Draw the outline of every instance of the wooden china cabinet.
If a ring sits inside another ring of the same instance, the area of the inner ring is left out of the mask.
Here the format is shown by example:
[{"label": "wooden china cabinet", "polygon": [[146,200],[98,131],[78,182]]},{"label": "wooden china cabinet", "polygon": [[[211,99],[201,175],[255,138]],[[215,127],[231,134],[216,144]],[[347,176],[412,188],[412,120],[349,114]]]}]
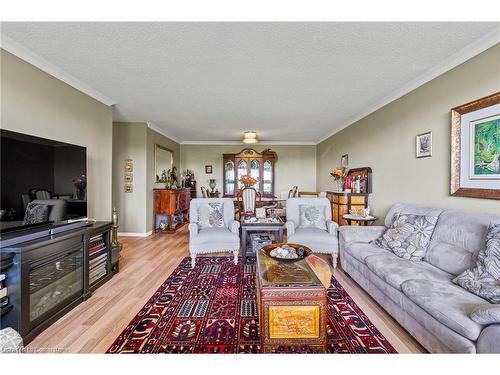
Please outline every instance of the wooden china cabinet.
[{"label": "wooden china cabinet", "polygon": [[245,148],[240,153],[234,154],[223,154],[223,191],[224,197],[235,197],[237,193],[243,186],[239,181],[241,176],[248,174],[255,178],[258,178],[258,183],[254,186],[257,191],[261,193],[263,197],[274,197],[275,187],[275,164],[277,160],[277,156],[275,152],[267,149],[260,153],[250,148]]}]

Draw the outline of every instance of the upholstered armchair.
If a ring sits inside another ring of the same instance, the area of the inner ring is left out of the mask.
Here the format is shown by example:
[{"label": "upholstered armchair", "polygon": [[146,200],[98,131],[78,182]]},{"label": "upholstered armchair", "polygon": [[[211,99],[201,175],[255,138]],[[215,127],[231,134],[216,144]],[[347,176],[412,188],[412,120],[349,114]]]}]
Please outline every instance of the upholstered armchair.
[{"label": "upholstered armchair", "polygon": [[[338,241],[337,234],[338,224],[331,220],[331,202],[326,198],[291,198],[287,200],[286,208],[286,214],[287,242],[301,244],[310,248],[313,252],[331,254],[333,267],[336,268],[338,255]],[[318,209],[313,211],[312,218],[310,208],[311,206]]]},{"label": "upholstered armchair", "polygon": [[[190,222],[188,227],[190,232],[189,249],[191,257],[191,264],[194,269],[197,254],[203,254],[227,251],[232,252],[234,257],[234,263],[237,265],[240,246],[239,227],[240,223],[234,219],[234,204],[232,199],[228,198],[197,198],[190,201]],[[217,214],[221,215],[219,219],[216,217],[211,219],[207,222],[206,218],[202,217],[211,203],[215,203],[217,205],[211,205],[217,208]]]}]

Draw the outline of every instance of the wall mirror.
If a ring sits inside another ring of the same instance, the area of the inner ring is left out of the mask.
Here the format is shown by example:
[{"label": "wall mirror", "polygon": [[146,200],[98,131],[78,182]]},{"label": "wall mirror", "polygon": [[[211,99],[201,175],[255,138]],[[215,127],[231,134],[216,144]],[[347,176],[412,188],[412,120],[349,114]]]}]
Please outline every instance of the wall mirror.
[{"label": "wall mirror", "polygon": [[169,172],[173,167],[174,162],[174,158],[173,151],[160,145],[155,144],[155,166],[156,182],[160,183],[167,182],[168,178]]}]

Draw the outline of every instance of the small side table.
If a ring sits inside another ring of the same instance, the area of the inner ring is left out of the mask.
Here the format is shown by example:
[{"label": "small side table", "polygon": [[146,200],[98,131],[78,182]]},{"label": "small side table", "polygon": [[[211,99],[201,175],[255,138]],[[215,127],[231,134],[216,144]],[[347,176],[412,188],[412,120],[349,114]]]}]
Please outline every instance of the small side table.
[{"label": "small side table", "polygon": [[275,242],[283,242],[283,229],[284,223],[280,218],[278,222],[263,222],[262,220],[258,220],[255,222],[245,222],[242,218],[241,223],[241,238],[242,258],[242,262],[245,263],[247,255],[250,253],[247,242],[249,232],[276,232]]},{"label": "small side table", "polygon": [[344,214],[346,215],[343,215],[343,219],[349,224],[347,225],[362,226],[369,226],[373,224],[378,218],[373,216],[364,217],[355,215],[348,214]]}]

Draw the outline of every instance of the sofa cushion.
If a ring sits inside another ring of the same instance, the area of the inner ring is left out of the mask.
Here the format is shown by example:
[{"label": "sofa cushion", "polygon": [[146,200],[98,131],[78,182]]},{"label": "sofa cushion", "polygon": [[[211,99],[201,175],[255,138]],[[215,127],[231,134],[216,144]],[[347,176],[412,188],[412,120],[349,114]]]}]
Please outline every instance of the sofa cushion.
[{"label": "sofa cushion", "polygon": [[392,224],[381,237],[374,241],[375,244],[392,251],[398,256],[402,258],[414,261],[419,261],[423,259],[427,250],[437,220],[437,216],[425,215],[420,215],[401,213],[394,220]]},{"label": "sofa cushion", "polygon": [[500,303],[500,224],[491,224],[486,239],[485,249],[479,252],[476,265],[472,268],[465,271],[453,280],[457,284],[471,292],[493,303]]},{"label": "sofa cushion", "polygon": [[478,338],[483,326],[473,321],[469,315],[478,304],[484,304],[485,300],[457,286],[450,282],[437,282],[433,280],[408,280],[402,284],[402,291],[410,300],[419,306],[434,318],[444,325],[465,337],[474,341]]},{"label": "sofa cushion", "polygon": [[406,281],[411,279],[434,280],[432,281],[450,282],[452,277],[453,276],[425,262],[415,262],[405,259],[400,258],[389,252],[377,255],[372,255],[365,258],[365,263],[369,269],[386,282],[395,288],[401,290],[401,285]]},{"label": "sofa cushion", "polygon": [[338,253],[338,241],[336,235],[330,233],[325,230],[320,229],[316,228],[297,228],[294,234],[287,238],[288,242],[293,243],[301,244],[310,248],[313,252],[328,253]]},{"label": "sofa cushion", "polygon": [[232,244],[239,248],[239,239],[238,235],[232,232],[228,228],[222,227],[224,228],[208,228],[200,229],[197,235],[190,239],[190,245],[199,246],[206,244]]},{"label": "sofa cushion", "polygon": [[376,245],[369,243],[348,243],[344,246],[343,250],[356,259],[364,263],[366,258],[369,256],[390,253],[389,251]]},{"label": "sofa cushion", "polygon": [[500,223],[500,215],[496,215],[452,210],[446,210],[440,215],[429,246],[426,256],[424,260],[447,272],[456,276],[474,265],[479,251],[484,248],[489,225],[492,222]]}]

